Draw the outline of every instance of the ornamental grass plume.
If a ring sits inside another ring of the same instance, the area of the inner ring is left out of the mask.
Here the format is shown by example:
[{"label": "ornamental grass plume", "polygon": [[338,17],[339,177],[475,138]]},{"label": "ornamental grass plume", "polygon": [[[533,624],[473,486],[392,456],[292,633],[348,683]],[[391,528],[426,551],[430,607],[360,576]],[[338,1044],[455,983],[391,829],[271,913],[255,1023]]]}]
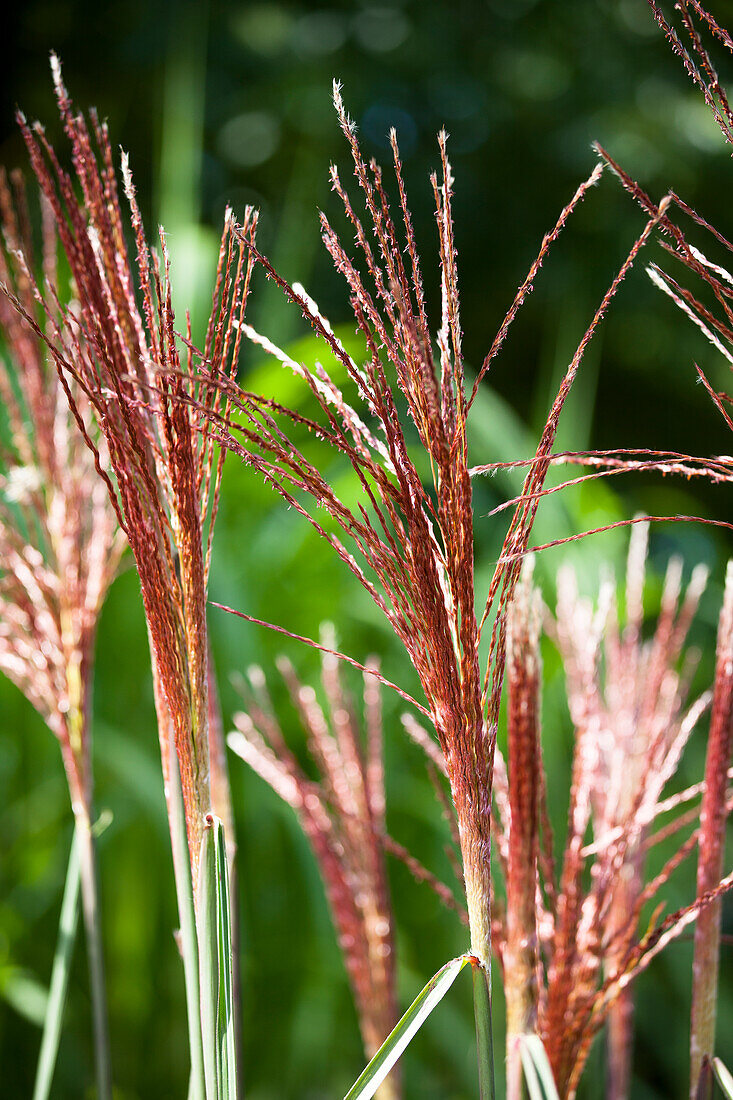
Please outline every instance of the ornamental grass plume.
[{"label": "ornamental grass plume", "polygon": [[[688,653],[680,666],[685,640],[706,582],[706,569],[695,568],[685,594],[680,595],[681,563],[674,558],[667,569],[659,613],[651,638],[645,640],[643,599],[648,525],[634,527],[629,548],[625,595],[626,621],[620,628],[614,584],[610,580],[602,587],[597,608],[578,596],[573,572],[563,569],[558,580],[557,620],[553,630],[565,667],[568,699],[575,732],[575,758],[568,835],[554,922],[553,960],[548,972],[546,1045],[560,1078],[568,1081],[578,1060],[588,1050],[581,1031],[589,1025],[596,1031],[599,1021],[590,1015],[592,997],[603,973],[607,982],[622,971],[639,938],[639,921],[642,905],[655,895],[681,859],[695,849],[696,833],[660,873],[647,883],[646,854],[659,838],[650,832],[658,816],[676,809],[678,815],[661,830],[664,837],[690,823],[690,814],[680,810],[700,787],[666,798],[664,790],[676,772],[684,747],[710,701],[708,693],[689,703],[686,697],[695,653]],[[607,1095],[615,1099],[629,1095],[633,1022],[631,989],[628,985],[606,1001],[608,1057]],[[572,1029],[561,1026],[567,998],[578,1021]],[[584,895],[581,882],[591,856],[591,889]],[[590,823],[594,841],[584,847],[584,836]],[[572,971],[577,981],[567,984]]]},{"label": "ornamental grass plume", "polygon": [[[424,298],[422,272],[405,190],[396,134],[391,135],[403,243],[391,210],[380,167],[364,161],[336,84],[335,103],[372,229],[366,230],[333,166],[331,184],[343,204],[364,270],[347,253],[325,215],[321,215],[322,239],[349,288],[351,307],[366,352],[362,366],[354,362],[309,294],[282,278],[243,232],[239,238],[317,334],[348,380],[363,411],[352,406],[322,363],[312,370],[292,359],[267,338],[246,327],[246,335],[300,376],[321,410],[318,421],[221,381],[236,416],[212,411],[212,434],[258,472],[324,536],[389,620],[418,673],[427,702],[425,709],[443,752],[457,818],[469,920],[477,1014],[481,1096],[493,1093],[488,1017],[491,943],[490,818],[493,758],[504,667],[506,616],[551,460],[560,414],[587,346],[619,286],[658,221],[658,213],[650,218],[601,302],[570,363],[552,407],[514,512],[480,618],[476,614],[471,476],[468,461],[467,418],[478,387],[492,365],[552,243],[603,169],[597,165],[544,239],[538,255],[501,325],[471,389],[466,388],[451,200],[453,183],[445,132],[439,135],[441,174],[430,177],[436,205],[442,292],[441,324],[434,344]],[[306,428],[349,463],[361,489],[361,500],[353,505],[342,500],[317,467],[293,442],[292,430]],[[482,675],[479,649],[482,633],[490,624],[489,658]],[[307,507],[308,497],[329,518],[323,521]],[[423,461],[430,473],[427,485],[419,474]]]},{"label": "ornamental grass plume", "polygon": [[[499,944],[507,1005],[508,1098],[521,1098],[520,1036],[535,1030],[542,1038],[561,1098],[574,1098],[594,1035],[607,1023],[609,1051],[607,1097],[629,1096],[632,1025],[631,981],[660,948],[697,916],[713,912],[713,898],[730,885],[731,876],[721,884],[722,868],[699,885],[696,901],[658,924],[659,908],[645,934],[640,928],[641,913],[703,837],[704,816],[699,805],[688,808],[706,786],[702,783],[668,796],[664,788],[673,779],[685,745],[710,702],[710,692],[691,702],[686,699],[694,654],[683,654],[684,643],[705,582],[705,569],[696,569],[683,596],[680,592],[680,563],[673,560],[668,568],[659,615],[651,639],[642,638],[646,527],[636,527],[631,541],[626,586],[626,624],[620,629],[613,582],[604,583],[597,606],[578,596],[574,573],[566,568],[559,577],[557,620],[547,622],[564,662],[571,716],[575,729],[570,805],[562,866],[556,872],[541,747],[539,626],[540,603],[527,568],[515,595],[509,618],[508,651],[507,765],[497,756],[495,790],[499,858],[505,884],[505,934]],[[646,855],[657,843],[693,825],[692,832],[653,877],[646,872]],[[723,804],[732,797],[722,768]],[[658,826],[658,819],[672,812],[675,816]]]},{"label": "ornamental grass plume", "polygon": [[[661,223],[668,240],[662,244],[669,256],[695,277],[694,291],[656,263],[646,269],[651,279],[687,316],[733,368],[733,278],[727,268],[733,247],[729,240],[676,194],[672,194],[673,207],[681,216],[681,224],[666,216]],[[733,747],[733,716],[730,699],[730,648],[733,625],[730,620],[730,575],[718,635],[718,659],[706,772],[698,863],[698,892],[706,892],[722,873],[725,829],[728,812],[724,782]],[[674,29],[655,0],[648,0],[653,16],[704,99],[726,142],[733,145],[733,109],[701,34],[705,32],[733,53],[733,36],[713,18],[698,0],[680,0],[674,5],[681,22],[682,36]],[[706,1061],[714,1052],[718,960],[720,941],[720,905],[716,902],[700,915],[695,931],[691,1033],[691,1063],[690,1096],[711,1096],[712,1078],[706,1070]],[[733,429],[731,414],[733,398],[729,392],[715,388],[704,370],[696,362],[695,371],[729,429]],[[654,206],[640,186],[603,152],[624,186],[648,214]],[[733,460],[725,456],[714,461],[721,467],[733,468]],[[719,253],[714,260],[709,257],[711,248]],[[704,233],[706,242],[703,249],[698,245]]]},{"label": "ornamental grass plume", "polygon": [[[0,174],[0,213],[3,229],[0,250],[0,330],[3,346],[0,358],[0,393],[4,408],[0,450],[0,668],[26,696],[58,739],[69,788],[80,855],[82,897],[91,985],[98,1097],[112,1096],[98,883],[92,826],[95,818],[91,742],[92,692],[95,634],[105,595],[118,567],[125,541],[104,485],[94,468],[109,469],[109,453],[92,418],[89,400],[75,381],[59,376],[47,357],[44,340],[59,341],[69,362],[77,365],[89,352],[77,328],[64,329],[64,315],[74,316],[76,302],[56,295],[45,313],[33,283],[35,266],[27,192],[21,176]],[[43,227],[42,269],[47,280],[55,282],[58,240],[49,205],[42,201]],[[75,417],[96,448],[96,460],[74,422]],[[21,303],[25,318],[11,305],[10,297]],[[74,395],[75,415],[70,410],[66,393]]]},{"label": "ornamental grass plume", "polygon": [[[249,669],[249,687],[245,689],[245,710],[233,716],[236,732],[229,735],[228,744],[294,809],[319,865],[355,1001],[365,1054],[370,1061],[397,1022],[394,930],[384,852],[385,802],[382,748],[383,736],[379,680],[368,669],[363,673],[364,737],[360,730],[353,702],[343,688],[337,656],[324,652],[321,681],[327,705],[325,714],[312,687],[301,683],[287,660],[279,664],[307,738],[307,746],[320,778],[313,780],[307,775],[287,743],[269,697],[261,668]],[[383,1100],[397,1100],[401,1093],[397,1069],[380,1085],[376,1095]]]},{"label": "ornamental grass plume", "polygon": [[[200,892],[208,886],[199,874],[200,855],[212,820],[209,727],[209,657],[206,616],[206,592],[223,457],[214,444],[207,413],[226,413],[226,397],[204,377],[203,366],[217,377],[230,378],[236,369],[252,262],[243,245],[253,233],[257,217],[249,209],[236,235],[231,211],[226,214],[209,322],[202,352],[193,346],[188,316],[183,337],[175,332],[165,238],[160,231],[161,261],[146,241],[127,160],[123,153],[122,174],[137,252],[135,265],[129,260],[108,131],[92,112],[90,130],[83,116],[74,114],[55,58],[51,58],[57,98],[82,200],[40,127],[19,119],[34,170],[53,214],[75,285],[79,308],[61,313],[59,328],[46,340],[78,423],[82,418],[79,390],[92,409],[110,459],[114,480],[103,469],[99,446],[87,432],[85,438],[133,552],[139,575],[150,643],[161,754],[176,877],[188,1001],[194,1095],[212,1095],[214,1067],[203,1062],[214,1054],[202,1045],[200,989],[206,986],[201,926],[195,933],[193,919],[202,920]],[[73,335],[84,353],[72,358],[66,347]],[[179,832],[176,817],[181,796],[186,831]],[[16,308],[32,322],[21,301],[15,300]],[[142,312],[135,298],[136,283],[142,298]]]}]

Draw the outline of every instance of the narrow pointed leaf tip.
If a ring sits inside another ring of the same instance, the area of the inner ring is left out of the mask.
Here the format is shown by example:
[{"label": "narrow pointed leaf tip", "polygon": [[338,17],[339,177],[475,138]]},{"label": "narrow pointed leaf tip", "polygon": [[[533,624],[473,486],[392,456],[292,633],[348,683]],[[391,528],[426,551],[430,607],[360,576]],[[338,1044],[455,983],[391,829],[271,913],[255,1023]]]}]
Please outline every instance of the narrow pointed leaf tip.
[{"label": "narrow pointed leaf tip", "polygon": [[712,1063],[713,1071],[716,1081],[727,1100],[733,1100],[733,1076],[721,1060],[722,1059],[715,1057]]},{"label": "narrow pointed leaf tip", "polygon": [[427,1018],[449,990],[459,973],[473,957],[469,955],[461,955],[445,964],[430,980],[416,998],[346,1095],[343,1100],[370,1100]]},{"label": "narrow pointed leaf tip", "polygon": [[546,1050],[539,1036],[535,1034],[524,1034],[519,1037],[520,1054],[530,1100],[559,1100],[559,1096]]}]

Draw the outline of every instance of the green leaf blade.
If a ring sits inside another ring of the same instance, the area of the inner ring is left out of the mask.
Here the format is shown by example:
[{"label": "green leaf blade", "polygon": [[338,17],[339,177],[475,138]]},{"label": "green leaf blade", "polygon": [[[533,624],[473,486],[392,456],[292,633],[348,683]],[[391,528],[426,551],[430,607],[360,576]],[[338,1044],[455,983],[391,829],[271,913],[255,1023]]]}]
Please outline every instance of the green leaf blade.
[{"label": "green leaf blade", "polygon": [[448,962],[433,976],[416,998],[346,1095],[343,1100],[370,1100],[429,1015],[446,994],[461,971],[470,960],[471,956],[463,955]]},{"label": "green leaf blade", "polygon": [[80,885],[80,861],[78,833],[74,830],[60,915],[57,945],[55,953],[33,1094],[33,1100],[48,1100],[55,1067],[73,952],[78,924]]},{"label": "green leaf blade", "polygon": [[716,1081],[727,1100],[733,1100],[733,1076],[720,1058],[713,1058],[712,1066]]},{"label": "green leaf blade", "polygon": [[520,1052],[526,1082],[530,1100],[559,1100],[559,1096],[546,1050],[539,1036],[535,1034],[524,1034],[519,1036]]},{"label": "green leaf blade", "polygon": [[218,916],[218,893],[216,857],[215,827],[212,819],[206,822],[201,843],[198,876],[196,913],[199,965],[201,1034],[202,1032],[206,1100],[221,1100],[221,1064],[218,1026],[220,991]]}]

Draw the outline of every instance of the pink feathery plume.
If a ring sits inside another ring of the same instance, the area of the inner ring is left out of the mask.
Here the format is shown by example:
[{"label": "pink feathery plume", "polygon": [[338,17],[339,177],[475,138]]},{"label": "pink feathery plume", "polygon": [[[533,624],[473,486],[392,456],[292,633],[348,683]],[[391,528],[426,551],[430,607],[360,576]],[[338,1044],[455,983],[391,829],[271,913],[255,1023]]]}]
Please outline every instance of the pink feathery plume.
[{"label": "pink feathery plume", "polygon": [[[328,708],[323,712],[314,689],[300,682],[291,666],[283,660],[280,666],[307,737],[308,747],[320,778],[310,780],[287,744],[270,701],[261,669],[250,669],[245,711],[234,716],[236,729],[227,742],[294,809],[319,865],[357,1008],[365,1052],[370,1060],[397,1022],[394,932],[384,856],[385,808],[382,744],[382,724],[379,682],[370,672],[364,672],[364,735],[359,727],[352,701],[344,691],[337,658],[325,653],[322,662],[322,684]],[[377,1093],[384,1100],[400,1095],[398,1076],[393,1072]]]}]

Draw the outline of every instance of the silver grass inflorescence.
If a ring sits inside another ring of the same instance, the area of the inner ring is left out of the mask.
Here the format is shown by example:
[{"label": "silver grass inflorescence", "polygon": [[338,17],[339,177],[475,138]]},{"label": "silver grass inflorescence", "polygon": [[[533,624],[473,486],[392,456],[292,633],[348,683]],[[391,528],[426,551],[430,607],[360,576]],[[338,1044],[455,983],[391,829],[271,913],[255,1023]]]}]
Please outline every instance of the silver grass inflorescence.
[{"label": "silver grass inflorescence", "polygon": [[[379,682],[369,670],[363,674],[364,734],[360,731],[353,702],[345,692],[335,656],[325,653],[322,662],[322,685],[327,704],[325,713],[313,688],[300,682],[290,664],[283,660],[279,665],[306,734],[308,749],[318,772],[318,780],[310,780],[287,743],[269,697],[261,668],[251,668],[244,699],[246,709],[234,716],[235,729],[227,743],[292,806],[317,859],[354,996],[367,1060],[372,1058],[397,1022],[394,932],[385,861],[385,799],[382,750],[382,724]],[[396,1100],[400,1092],[396,1070],[381,1085],[376,1095],[384,1100]]]},{"label": "silver grass inflorescence", "polygon": [[[192,1043],[192,1058],[198,1051],[194,1090],[203,1090],[203,1058],[197,1000],[200,977],[189,905],[200,897],[199,860],[205,841],[211,851],[210,703],[209,694],[210,661],[206,617],[207,587],[223,457],[211,434],[209,414],[226,414],[227,403],[218,380],[228,381],[236,370],[252,263],[243,242],[252,242],[257,216],[248,208],[243,225],[236,228],[231,210],[226,213],[209,321],[201,351],[193,345],[189,317],[178,334],[171,304],[170,264],[162,231],[159,256],[147,243],[126,157],[122,160],[122,177],[136,249],[135,261],[129,256],[108,131],[92,111],[90,128],[82,115],[74,113],[55,58],[51,58],[58,104],[72,152],[73,178],[62,167],[41,126],[19,119],[32,164],[54,219],[71,272],[78,302],[74,309],[59,310],[56,324],[46,332],[16,295],[11,302],[47,346],[98,473],[104,481],[116,516],[131,546],[139,575],[150,643],[161,755],[182,924]],[[218,768],[217,803],[229,803],[226,771]],[[58,296],[52,284],[43,303],[52,319]],[[83,425],[87,405],[97,426],[92,434]],[[176,826],[180,790],[186,834]]]}]

